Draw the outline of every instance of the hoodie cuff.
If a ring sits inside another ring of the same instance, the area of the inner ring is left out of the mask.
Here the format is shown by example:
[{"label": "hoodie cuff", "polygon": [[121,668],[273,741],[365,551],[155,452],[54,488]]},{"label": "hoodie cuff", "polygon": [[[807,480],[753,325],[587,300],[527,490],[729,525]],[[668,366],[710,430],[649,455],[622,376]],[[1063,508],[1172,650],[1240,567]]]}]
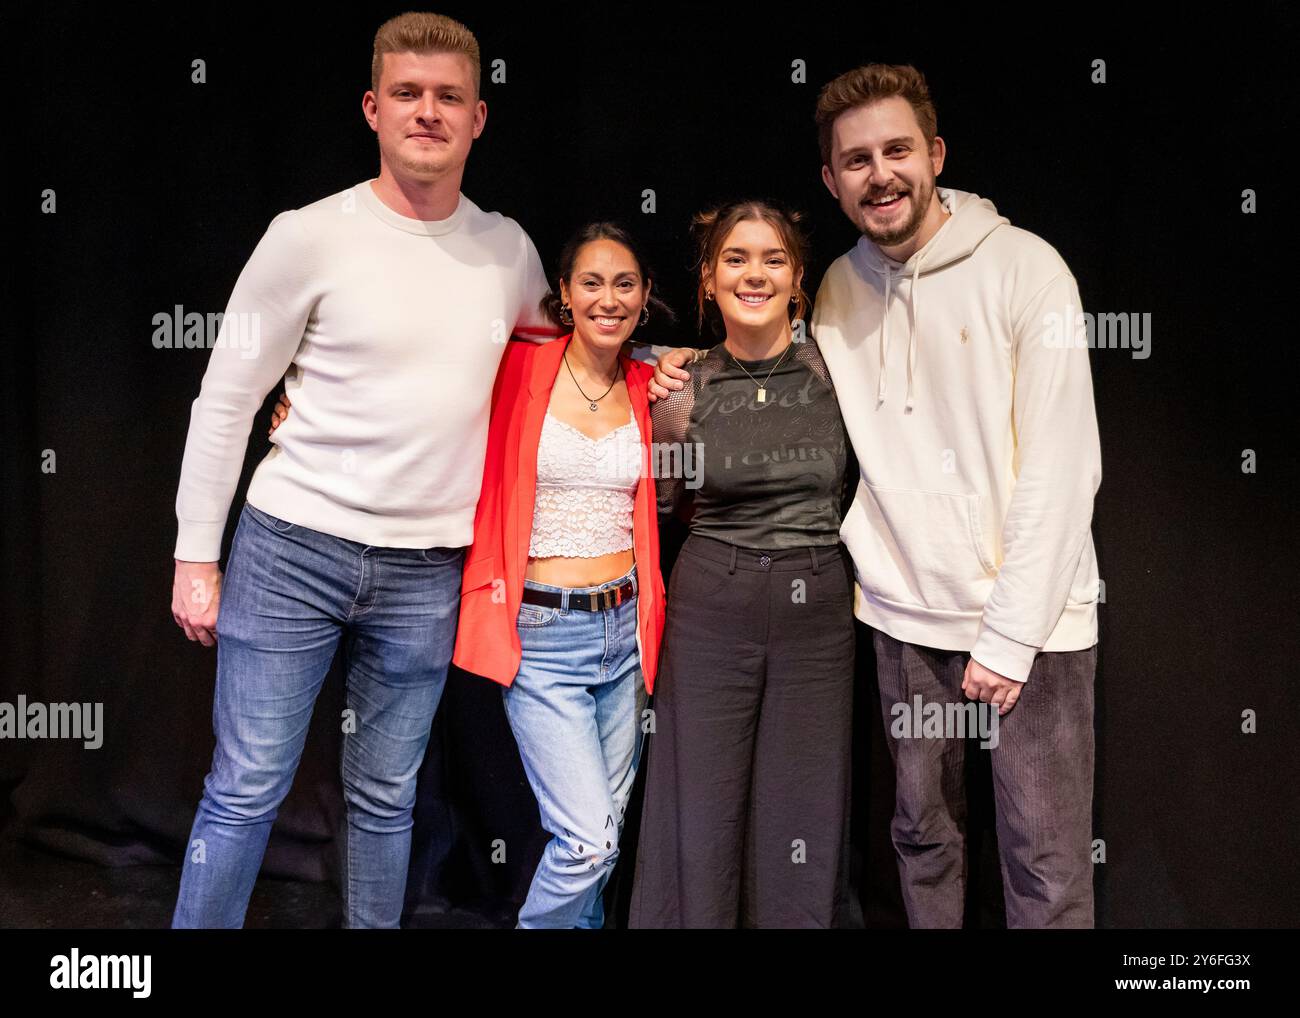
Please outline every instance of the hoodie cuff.
[{"label": "hoodie cuff", "polygon": [[174,558],[181,561],[200,562],[219,562],[221,546],[225,527],[224,524],[210,524],[179,521],[178,536],[174,552]]},{"label": "hoodie cuff", "polygon": [[1014,681],[1026,682],[1039,648],[1014,641],[988,628],[981,622],[980,630],[975,644],[970,653],[971,658],[987,668]]}]

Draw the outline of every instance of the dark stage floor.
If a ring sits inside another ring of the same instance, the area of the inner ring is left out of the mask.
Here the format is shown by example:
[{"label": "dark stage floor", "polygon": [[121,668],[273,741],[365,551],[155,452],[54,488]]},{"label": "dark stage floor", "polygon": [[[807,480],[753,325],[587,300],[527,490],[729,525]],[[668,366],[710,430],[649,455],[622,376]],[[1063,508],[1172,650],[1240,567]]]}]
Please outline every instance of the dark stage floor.
[{"label": "dark stage floor", "polygon": [[[0,929],[137,929],[169,927],[180,877],[180,866],[133,866],[114,868],[58,856],[6,839],[0,839]],[[244,927],[268,929],[321,929],[342,927],[341,901],[329,884],[267,879],[257,880]],[[480,913],[461,909],[438,912],[424,907],[403,917],[404,928],[488,928],[513,925],[508,919],[495,923]]]}]

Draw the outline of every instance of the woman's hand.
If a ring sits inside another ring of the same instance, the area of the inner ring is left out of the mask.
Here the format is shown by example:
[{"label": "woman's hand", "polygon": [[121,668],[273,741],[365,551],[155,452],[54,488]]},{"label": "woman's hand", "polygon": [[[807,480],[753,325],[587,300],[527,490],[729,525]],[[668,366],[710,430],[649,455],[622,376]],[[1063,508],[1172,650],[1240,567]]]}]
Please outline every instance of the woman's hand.
[{"label": "woman's hand", "polygon": [[268,432],[268,439],[272,436],[275,429],[287,418],[291,404],[286,392],[282,392],[273,411],[270,428]]}]

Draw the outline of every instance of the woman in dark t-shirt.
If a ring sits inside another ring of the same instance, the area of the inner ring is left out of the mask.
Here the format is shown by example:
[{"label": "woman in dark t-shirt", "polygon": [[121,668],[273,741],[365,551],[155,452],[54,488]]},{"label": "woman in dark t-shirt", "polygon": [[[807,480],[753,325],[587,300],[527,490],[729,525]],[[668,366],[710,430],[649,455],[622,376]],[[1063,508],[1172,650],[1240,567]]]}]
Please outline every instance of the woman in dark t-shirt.
[{"label": "woman in dark t-shirt", "polygon": [[838,536],[850,468],[848,443],[830,377],[814,342],[801,335],[806,299],[800,287],[808,247],[793,218],[762,202],[741,202],[698,217],[701,307],[719,315],[727,337],[693,366],[691,382],[652,408],[658,460],[682,468],[656,479],[660,518],[686,517],[690,529],[670,581],[630,921],[633,927],[828,927],[835,924],[847,884],[843,849],[848,791],[854,641],[851,568]]},{"label": "woman in dark t-shirt", "polygon": [[696,491],[686,487],[685,478],[662,478],[657,481],[660,515],[678,514],[690,507],[690,534],[753,549],[781,549],[838,544],[847,446],[838,404],[825,366],[814,342],[789,343],[779,355],[758,360],[737,359],[722,342],[710,350],[692,370],[692,385],[653,405],[656,442],[682,442],[702,451],[702,484]]}]

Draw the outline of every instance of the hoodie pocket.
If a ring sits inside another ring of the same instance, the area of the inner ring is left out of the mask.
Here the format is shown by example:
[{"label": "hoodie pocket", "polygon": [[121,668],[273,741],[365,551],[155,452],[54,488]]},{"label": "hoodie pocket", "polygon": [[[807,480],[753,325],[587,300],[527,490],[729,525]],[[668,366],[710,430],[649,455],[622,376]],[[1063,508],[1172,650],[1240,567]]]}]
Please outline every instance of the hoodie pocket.
[{"label": "hoodie pocket", "polygon": [[981,496],[878,487],[864,482],[870,496],[864,500],[870,533],[867,537],[871,547],[862,584],[869,592],[884,600],[941,611],[970,613],[982,610],[997,571],[983,540]]}]

